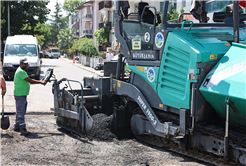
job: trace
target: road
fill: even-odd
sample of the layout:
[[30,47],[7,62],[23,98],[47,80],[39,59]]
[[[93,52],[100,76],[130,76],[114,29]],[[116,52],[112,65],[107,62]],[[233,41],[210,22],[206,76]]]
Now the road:
[[[78,137],[77,135],[62,129],[56,127],[56,120],[51,110],[49,109],[53,107],[53,96],[51,92],[52,83],[48,83],[46,86],[40,85],[31,85],[30,95],[28,97],[28,108],[26,117],[27,129],[32,133],[28,136],[23,136],[19,133],[13,131],[13,127],[15,115],[10,115],[11,127],[7,130],[1,130],[1,164],[4,165],[108,165],[112,166],[117,165],[206,165],[190,158],[174,153],[140,142],[134,138],[119,140],[115,139],[109,142],[97,141],[91,141],[85,137]],[[43,59],[42,72],[41,77],[43,77],[46,70],[51,67],[54,67],[54,72],[57,78],[60,79],[64,77],[82,81],[83,77],[87,75],[95,75],[92,73],[84,70],[64,59]],[[13,95],[14,82],[10,80],[6,82],[8,90],[5,99],[5,110],[8,112],[15,112],[15,107]]]

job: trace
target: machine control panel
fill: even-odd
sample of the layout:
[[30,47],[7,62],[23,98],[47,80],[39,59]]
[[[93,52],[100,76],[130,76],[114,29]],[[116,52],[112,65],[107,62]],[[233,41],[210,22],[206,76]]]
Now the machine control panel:
[[53,74],[53,68],[48,68],[50,69],[47,69],[44,79],[44,81],[49,82],[49,81]]

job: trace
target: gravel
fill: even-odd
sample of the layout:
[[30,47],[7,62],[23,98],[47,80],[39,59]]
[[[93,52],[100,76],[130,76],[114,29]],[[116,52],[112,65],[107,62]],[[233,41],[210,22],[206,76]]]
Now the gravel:
[[108,115],[101,113],[100,114],[96,114],[92,116],[93,121],[93,125],[91,131],[88,135],[88,138],[91,140],[101,141],[105,141],[107,142],[112,141],[115,139],[122,140],[126,139],[130,139],[134,138],[134,135],[132,133],[130,128],[119,128],[115,130],[114,128],[113,119],[113,115]]
[[89,134],[88,133],[88,137],[90,140],[103,141],[111,141],[116,138],[117,138],[115,134],[111,131],[113,131],[113,115],[108,116],[104,114],[100,113],[101,114],[96,114],[92,116],[93,121],[93,125],[91,130]]

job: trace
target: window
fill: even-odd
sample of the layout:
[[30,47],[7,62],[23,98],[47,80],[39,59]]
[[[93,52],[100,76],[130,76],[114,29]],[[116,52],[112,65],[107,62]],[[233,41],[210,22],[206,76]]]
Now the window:
[[115,20],[114,22],[115,17],[115,13],[114,15],[115,11],[110,11],[110,20],[109,21],[111,22],[111,26],[114,27],[114,24]]
[[184,0],[182,0],[182,7],[186,7],[186,1]]
[[217,12],[218,12],[228,5],[233,3],[231,2],[233,1],[208,1],[210,2],[206,2],[206,9],[208,13]]
[[175,0],[170,2],[169,1],[169,6],[168,10],[170,10],[171,4],[174,9],[177,9],[177,1]]
[[8,44],[6,48],[6,56],[10,55],[23,56],[36,56],[37,54],[36,50],[36,46],[35,45],[21,44],[23,45],[13,44]]

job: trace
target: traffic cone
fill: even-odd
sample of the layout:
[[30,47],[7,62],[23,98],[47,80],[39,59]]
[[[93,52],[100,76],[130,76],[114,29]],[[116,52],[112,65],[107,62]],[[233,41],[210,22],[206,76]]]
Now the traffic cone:
[[73,58],[73,63],[75,63],[75,55]]

